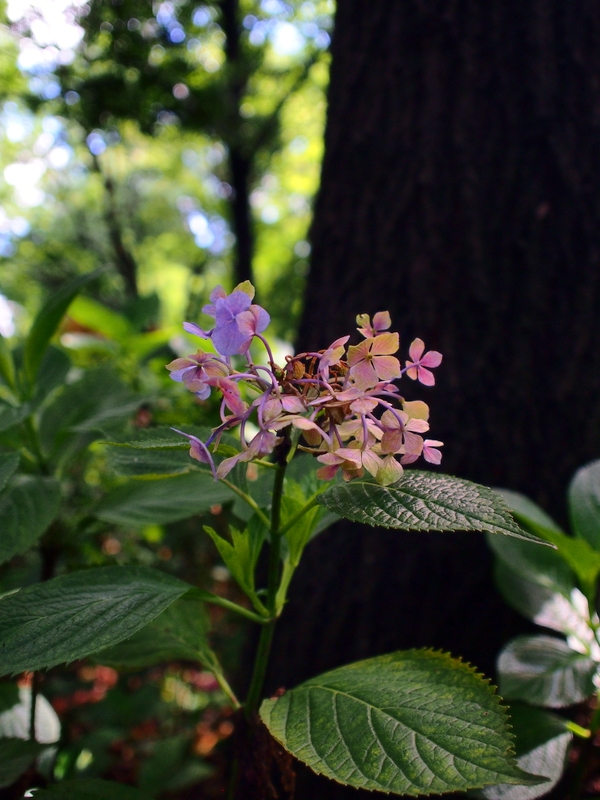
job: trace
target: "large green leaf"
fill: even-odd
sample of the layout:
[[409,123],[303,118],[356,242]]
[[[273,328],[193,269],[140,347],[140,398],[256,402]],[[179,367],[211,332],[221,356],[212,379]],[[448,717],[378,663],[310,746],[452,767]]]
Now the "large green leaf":
[[54,479],[29,476],[18,476],[0,497],[0,563],[7,561],[16,555],[24,553],[36,543],[57,515],[60,505],[60,486]]
[[16,684],[7,682],[0,682],[0,713],[13,707],[19,702],[19,690]]
[[505,503],[493,490],[468,481],[445,475],[416,471],[409,471],[396,484],[386,487],[362,480],[354,480],[348,483],[334,486],[319,495],[318,502],[342,517],[375,526],[411,530],[434,530],[439,531],[468,530],[487,531],[542,542],[539,538],[526,532],[515,523]]
[[0,431],[6,430],[20,423],[32,412],[28,405],[14,406],[1,402],[0,405]]
[[74,438],[82,440],[84,445],[89,442],[89,437],[85,438],[76,435],[122,426],[144,399],[135,395],[125,386],[112,367],[102,366],[98,368],[87,370],[79,380],[63,386],[44,410],[40,422],[40,438],[45,452],[52,455],[68,441]]
[[52,395],[57,388],[63,386],[71,366],[71,361],[68,355],[62,350],[50,344],[47,348],[38,371],[35,385],[33,395],[30,401],[31,409],[35,410],[44,405]]
[[20,459],[20,453],[0,453],[0,492],[3,491],[8,481],[12,476],[18,467]]
[[130,637],[191,588],[188,584],[152,569],[141,567],[107,567],[77,572],[29,587],[0,599],[0,674],[14,673],[45,668],[84,657]]
[[576,535],[587,541],[596,551],[600,551],[600,459],[578,470],[573,478],[568,491],[569,509],[572,527]]
[[588,596],[592,596],[595,592],[595,586],[600,570],[600,554],[585,539],[569,536],[562,531],[545,512],[529,499],[518,493],[507,490],[498,490],[518,522],[533,534],[539,536],[555,545],[560,556],[569,564],[576,574]]
[[477,788],[496,783],[537,783],[538,779],[521,771],[514,762],[512,738],[507,726],[508,718],[491,686],[470,667],[444,653],[428,651],[405,651],[358,662],[314,678],[276,699],[263,701],[261,717],[273,735],[290,752],[317,772],[347,785],[371,790],[410,795],[441,793]]
[[93,279],[97,277],[97,273],[91,273],[73,279],[64,284],[60,289],[51,296],[40,310],[34,320],[25,344],[24,357],[24,370],[27,378],[32,385],[49,343],[58,328],[61,320],[72,301],[82,288]]
[[92,659],[98,663],[120,669],[136,670],[173,660],[200,660],[208,669],[213,669],[218,663],[215,655],[211,649],[208,640],[210,620],[203,603],[195,598],[192,591],[175,601],[155,619],[128,639],[108,649],[95,653]]
[[142,792],[132,787],[110,781],[95,779],[81,779],[56,783],[45,789],[35,793],[36,800],[147,800],[147,796]]
[[0,789],[9,786],[17,780],[17,778],[29,768],[37,756],[43,749],[43,745],[33,741],[11,738],[0,738]]
[[590,657],[572,650],[565,641],[555,637],[541,636],[521,636],[513,640],[503,649],[498,660],[499,688],[501,695],[509,700],[524,700],[532,705],[559,708],[581,702],[594,694],[593,678],[599,666]]
[[565,720],[548,712],[518,704],[511,704],[509,711],[516,739],[517,764],[525,771],[547,777],[549,782],[536,786],[518,786],[506,784],[489,787],[475,794],[488,800],[529,800],[546,794],[555,787],[565,770],[567,751],[573,735],[565,728]]
[[224,503],[234,498],[231,490],[223,484],[214,480],[211,475],[196,472],[164,479],[142,480],[134,480],[111,491],[95,509],[95,513],[99,518],[116,524],[136,527],[152,524],[160,524],[180,520],[208,510],[212,505]]

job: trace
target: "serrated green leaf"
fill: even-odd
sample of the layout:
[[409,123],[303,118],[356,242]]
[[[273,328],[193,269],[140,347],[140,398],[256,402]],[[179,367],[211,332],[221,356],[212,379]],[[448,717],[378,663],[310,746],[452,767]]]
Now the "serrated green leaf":
[[277,699],[264,701],[261,707],[261,717],[274,737],[290,752],[318,773],[350,786],[389,793],[410,795],[435,794],[476,788],[500,782],[535,784],[538,779],[519,770],[515,763],[506,713],[490,685],[470,667],[444,653],[412,650],[373,658],[331,671],[308,681]]
[[33,741],[11,738],[0,738],[0,789],[11,785],[29,768],[37,756],[43,749],[43,745]]
[[416,471],[409,471],[396,484],[386,487],[362,480],[354,480],[346,484],[334,486],[319,495],[318,502],[343,517],[375,526],[408,530],[434,530],[438,531],[471,530],[500,533],[545,544],[543,540],[526,532],[516,524],[504,502],[493,490],[465,480],[445,475]]
[[559,708],[575,704],[589,698],[594,692],[593,678],[599,666],[590,657],[572,650],[565,641],[555,637],[541,636],[522,636],[512,640],[503,650],[498,659],[499,688],[501,695],[509,700],[522,700],[536,706]]
[[572,528],[575,534],[588,542],[596,551],[600,551],[600,459],[583,467],[575,473],[568,490],[569,510]]
[[194,470],[198,462],[194,462],[189,455],[189,447],[178,448],[172,447],[137,449],[127,449],[120,447],[108,447],[107,452],[107,464],[109,469],[118,475],[125,477],[154,476],[173,476],[179,474],[184,474]]
[[28,405],[12,406],[5,403],[0,403],[0,431],[7,430],[21,423],[30,413],[30,408]]
[[[105,442],[109,468],[118,474],[124,476],[163,475],[167,476],[186,473],[198,468],[198,462],[189,457],[189,441],[169,428],[154,428],[146,431],[140,430],[134,440],[110,442]],[[187,431],[205,441],[211,434],[210,428],[188,427]]]
[[256,609],[262,612],[267,611],[255,592],[255,569],[266,534],[265,527],[258,518],[252,517],[248,527],[244,532],[240,532],[233,528],[230,529],[231,543],[218,534],[214,529],[208,526],[204,526],[205,532],[210,536],[218,550],[225,564],[240,587],[251,600]]
[[95,273],[91,273],[70,280],[51,296],[40,310],[34,320],[25,344],[24,355],[24,366],[25,374],[30,383],[33,384],[47,348],[71,302],[83,287],[98,275]]
[[222,483],[214,480],[211,475],[196,472],[174,477],[150,480],[133,480],[111,491],[94,510],[95,515],[104,520],[121,525],[136,527],[152,524],[162,524],[179,520],[207,511],[212,505],[224,503],[233,499],[233,492]]
[[51,478],[43,478],[31,476],[18,476],[0,497],[0,519],[1,523],[0,546],[0,563],[4,563],[16,555],[23,554],[36,543],[57,515],[59,510],[61,496],[59,483]]
[[36,670],[79,659],[115,644],[133,635],[189,590],[190,585],[148,567],[105,567],[77,572],[29,587],[0,599],[0,674],[16,673],[26,670]]
[[132,787],[110,781],[95,779],[80,779],[56,783],[47,788],[35,793],[36,800],[147,800],[146,794]]
[[516,739],[517,764],[525,771],[548,777],[548,782],[537,786],[513,786],[506,784],[486,788],[474,795],[487,800],[528,800],[545,795],[554,788],[561,778],[565,768],[567,751],[572,738],[571,733],[565,729],[565,720],[551,713],[518,704],[511,704],[509,711]]
[[14,473],[19,465],[20,457],[20,453],[0,453],[0,492],[3,491],[7,483]]
[[532,533],[550,542],[556,546],[558,553],[571,567],[579,579],[588,596],[593,596],[597,579],[600,574],[600,554],[585,539],[572,537],[564,533],[543,510],[523,495],[507,490],[498,490],[508,505],[518,522]]
[[118,669],[137,670],[165,662],[179,659],[200,661],[209,669],[213,669],[219,663],[208,642],[210,620],[204,604],[190,593],[176,600],[155,619],[128,639],[108,649],[95,653],[92,658],[95,662]]

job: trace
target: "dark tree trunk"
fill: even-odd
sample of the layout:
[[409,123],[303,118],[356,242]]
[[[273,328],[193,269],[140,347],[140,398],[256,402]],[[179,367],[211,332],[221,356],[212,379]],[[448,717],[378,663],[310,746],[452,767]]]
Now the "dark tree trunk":
[[[356,313],[389,309],[405,350],[415,335],[445,355],[436,387],[415,392],[432,405],[432,435],[445,441],[443,470],[463,477],[524,492],[562,520],[567,480],[578,466],[600,454],[600,5],[594,0],[339,0],[333,49],[325,155],[312,235],[313,260],[299,342],[303,349],[321,348],[353,328]],[[427,645],[447,648],[491,673],[496,650],[515,631],[516,619],[491,588],[490,560],[482,537],[475,535],[395,533],[342,524],[313,543],[299,572],[277,638],[270,686],[290,685],[343,662],[398,648]],[[364,796],[322,780],[305,789],[301,800]]]

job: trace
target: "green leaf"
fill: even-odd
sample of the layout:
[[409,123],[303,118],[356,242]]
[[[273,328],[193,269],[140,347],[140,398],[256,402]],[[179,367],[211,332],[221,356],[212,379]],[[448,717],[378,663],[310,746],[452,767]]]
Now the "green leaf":
[[24,357],[24,366],[25,374],[29,382],[33,384],[47,348],[71,302],[83,287],[93,279],[97,277],[97,273],[90,273],[70,280],[66,283],[48,299],[35,318],[25,344]]
[[191,742],[189,736],[183,734],[158,741],[151,756],[143,761],[139,775],[139,785],[149,798],[161,794],[165,791],[179,790],[209,777],[215,771],[210,765],[196,757],[192,759],[188,757]]
[[15,683],[0,682],[0,713],[13,707],[19,702],[19,690]]
[[69,316],[81,325],[118,342],[123,342],[134,334],[134,330],[126,317],[89,297],[78,296],[73,301],[69,309]]
[[0,453],[0,492],[3,491],[8,481],[12,476],[18,467],[20,459],[20,453]]
[[263,701],[260,714],[271,733],[290,752],[318,773],[353,787],[398,794],[415,795],[467,790],[501,782],[536,784],[538,779],[519,770],[513,758],[512,739],[507,726],[508,719],[492,687],[470,667],[444,653],[412,650],[373,658],[331,671],[308,681],[277,699]]
[[580,469],[575,473],[568,490],[569,509],[572,527],[576,535],[587,541],[596,551],[600,551],[600,459]]
[[18,476],[0,498],[0,519],[2,523],[2,531],[0,537],[0,563],[4,563],[16,555],[22,554],[35,544],[58,514],[61,499],[60,486],[54,479],[29,476]]
[[556,550],[540,547],[536,544],[507,537],[498,537],[487,533],[486,541],[499,560],[504,564],[507,569],[522,579],[526,580],[546,590],[550,594],[559,593],[568,598],[575,587],[575,577],[572,570]]
[[488,531],[547,544],[542,540],[524,531],[513,520],[504,502],[493,490],[468,481],[449,476],[412,470],[406,473],[401,480],[392,486],[384,487],[362,480],[355,480],[342,485],[335,485],[318,496],[318,502],[330,510],[345,518],[375,526],[408,530],[431,530],[442,531],[465,530]]
[[599,666],[588,656],[572,650],[565,641],[555,637],[543,636],[521,636],[511,641],[501,653],[498,661],[499,689],[502,696],[510,700],[524,700],[532,705],[559,708],[581,702],[594,694],[593,678]]
[[95,515],[101,519],[120,525],[139,527],[150,524],[162,524],[179,520],[207,511],[213,505],[231,501],[233,495],[230,489],[223,484],[214,480],[211,475],[195,472],[179,476],[149,480],[134,480],[111,491],[94,510]]
[[571,566],[589,597],[595,592],[595,586],[600,570],[600,554],[585,539],[575,538],[566,534],[535,504],[523,495],[507,490],[498,490],[508,505],[516,519],[530,532],[556,545],[559,555]]
[[242,533],[230,527],[231,543],[218,534],[214,529],[208,526],[204,526],[204,530],[211,538],[215,544],[225,564],[240,587],[251,600],[256,609],[262,612],[267,611],[255,592],[255,569],[266,534],[266,528],[255,515],[249,522],[248,526]]
[[93,660],[98,663],[118,669],[137,670],[165,662],[179,659],[200,661],[211,670],[218,662],[208,642],[210,620],[204,604],[196,599],[191,592],[176,600],[155,619],[128,639],[108,649],[93,654]]
[[[106,449],[109,467],[118,474],[125,476],[158,475],[170,475],[186,473],[197,468],[198,463],[189,456],[189,442],[170,428],[155,428],[145,431],[139,431],[136,440],[124,442],[109,442]],[[210,429],[198,428],[194,426],[193,434],[204,440],[210,435]]]
[[132,787],[110,781],[95,779],[81,779],[56,783],[47,788],[35,793],[36,800],[147,800],[147,796],[142,792]]
[[11,390],[16,388],[15,371],[13,358],[4,337],[0,333],[0,376]]
[[64,384],[67,375],[71,367],[71,361],[67,354],[63,351],[53,346],[49,346],[45,353],[37,375],[37,381],[34,388],[34,392],[31,401],[31,406],[34,410],[45,404],[56,388]]
[[516,739],[517,763],[522,770],[548,777],[548,782],[537,786],[513,786],[506,784],[490,787],[476,793],[478,797],[488,800],[529,800],[546,794],[554,788],[561,778],[565,768],[567,751],[573,735],[565,729],[565,720],[551,713],[519,704],[511,704],[509,711]]
[[142,401],[141,397],[135,396],[121,381],[113,368],[102,366],[98,368],[85,371],[80,379],[63,386],[44,410],[39,423],[40,437],[44,451],[53,456],[71,440],[76,439],[84,446],[89,443],[89,437],[78,436],[78,434],[94,432],[121,425],[132,415]]
[[0,600],[0,673],[5,674],[45,668],[82,658],[130,637],[191,588],[188,584],[152,569],[141,567],[104,567],[65,575],[6,596]]
[[0,738],[0,789],[11,785],[29,768],[39,753],[44,749],[42,745],[36,742],[26,740],[11,738]]
[[0,403],[0,431],[6,430],[19,424],[32,412],[28,405],[12,406],[5,403]]

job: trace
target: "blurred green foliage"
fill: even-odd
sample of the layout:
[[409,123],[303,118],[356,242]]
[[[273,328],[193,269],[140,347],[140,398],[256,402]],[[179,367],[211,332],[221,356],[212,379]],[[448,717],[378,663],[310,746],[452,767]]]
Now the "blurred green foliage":
[[[274,315],[274,334],[290,341],[298,318],[310,250],[306,238],[321,156],[328,63],[327,47],[332,8],[330,0],[286,3],[270,0],[206,4],[95,0],[74,10],[71,23],[82,27],[83,41],[74,49],[53,41],[39,13],[5,4],[0,34],[0,132],[4,181],[0,181],[0,291],[32,313],[44,292],[76,274],[108,266],[95,297],[112,308],[127,312],[127,300],[157,295],[161,301],[152,324],[178,324],[184,315],[196,320],[210,290],[216,283],[233,284],[241,252],[249,249],[254,282]],[[243,193],[250,229],[239,228]]]

